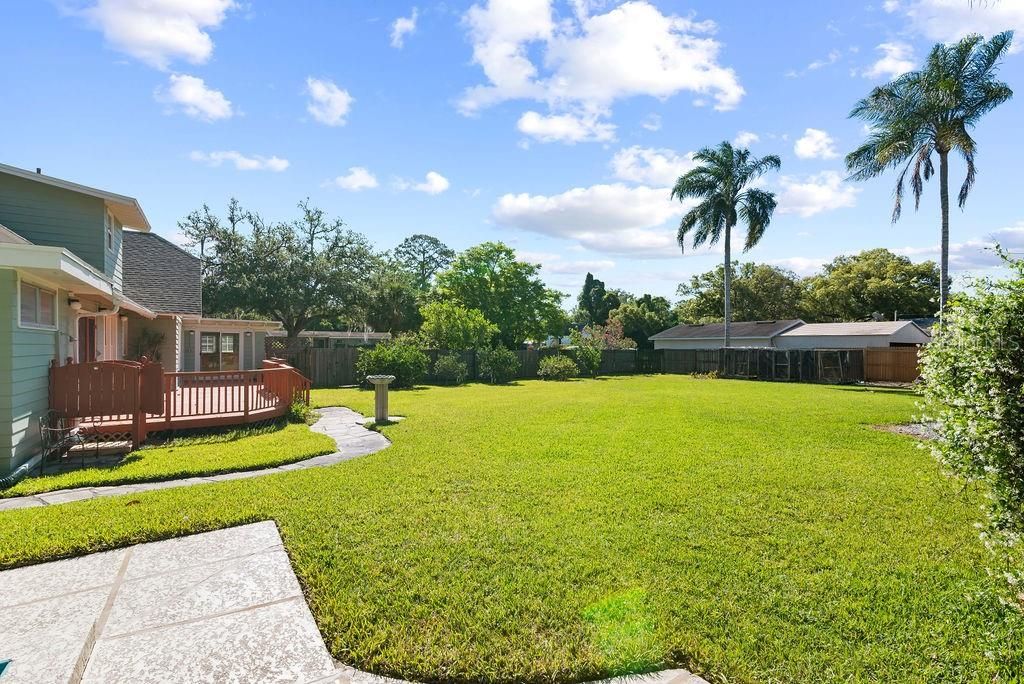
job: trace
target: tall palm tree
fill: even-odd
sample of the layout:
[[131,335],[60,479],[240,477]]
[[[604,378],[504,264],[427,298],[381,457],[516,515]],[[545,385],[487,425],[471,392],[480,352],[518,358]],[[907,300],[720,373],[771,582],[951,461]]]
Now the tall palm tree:
[[879,175],[890,168],[899,168],[892,219],[894,224],[900,217],[905,183],[908,172],[917,210],[923,191],[923,183],[934,175],[933,154],[938,154],[941,214],[940,318],[948,297],[949,202],[948,181],[950,152],[958,152],[966,163],[966,174],[958,195],[958,204],[962,209],[976,178],[975,158],[977,147],[970,133],[983,115],[1012,97],[1012,89],[995,79],[1000,61],[1009,48],[1014,33],[1006,31],[986,41],[979,35],[969,35],[956,44],[935,44],[921,70],[909,72],[874,90],[853,108],[849,117],[865,120],[870,128],[867,140],[846,157],[846,166],[853,180],[865,180]]
[[749,250],[759,242],[768,226],[777,203],[773,193],[750,185],[767,171],[780,169],[782,163],[777,155],[770,155],[760,158],[751,158],[749,150],[744,148],[734,148],[727,140],[712,148],[700,149],[693,158],[699,165],[679,177],[671,193],[671,198],[683,201],[692,197],[700,202],[682,217],[676,239],[684,252],[686,239],[692,230],[692,246],[697,248],[704,244],[715,245],[721,238],[724,243],[724,346],[731,347],[731,285],[732,279],[731,230],[742,221],[747,229],[743,251]]

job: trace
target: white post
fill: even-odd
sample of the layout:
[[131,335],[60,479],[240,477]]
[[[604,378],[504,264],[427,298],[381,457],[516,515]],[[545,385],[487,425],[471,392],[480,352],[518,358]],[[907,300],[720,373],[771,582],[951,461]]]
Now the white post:
[[395,380],[395,376],[389,375],[372,375],[367,377],[367,381],[374,385],[375,389],[375,422],[379,424],[387,423],[389,419],[388,406],[388,385]]

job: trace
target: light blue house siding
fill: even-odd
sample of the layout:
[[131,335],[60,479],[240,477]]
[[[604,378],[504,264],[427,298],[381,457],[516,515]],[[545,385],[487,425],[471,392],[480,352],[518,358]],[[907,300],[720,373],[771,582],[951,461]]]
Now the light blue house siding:
[[[106,210],[104,200],[69,190],[7,174],[0,174],[0,222],[34,244],[61,247],[67,249],[100,271],[113,276],[115,261],[113,253],[108,259],[104,231]],[[116,235],[117,250],[120,251],[120,235]]]
[[[39,444],[37,419],[48,408],[48,372],[50,361],[67,352],[67,317],[62,315],[62,307],[58,306],[58,331],[25,328],[19,324],[18,298],[19,274],[13,269],[0,269],[0,474],[6,473],[37,453]],[[58,303],[67,297],[67,292],[57,290]]]

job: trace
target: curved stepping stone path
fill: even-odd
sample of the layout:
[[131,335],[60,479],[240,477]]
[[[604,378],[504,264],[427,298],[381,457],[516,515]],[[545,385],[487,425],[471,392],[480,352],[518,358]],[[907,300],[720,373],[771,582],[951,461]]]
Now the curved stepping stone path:
[[[71,684],[203,682],[326,684],[382,684],[400,682],[337,664],[327,650],[291,566],[275,523],[267,521],[0,572],[0,660],[11,660],[3,676],[3,683],[67,682]],[[708,684],[684,669],[608,680],[617,684]]]
[[[338,448],[336,452],[277,467],[165,481],[109,486],[86,487],[60,490],[29,496],[0,499],[0,511],[56,504],[163,489],[256,477],[287,471],[327,466],[380,451],[390,446],[390,442],[381,433],[368,429],[363,425],[373,420],[345,407],[326,407],[317,410],[321,417],[310,429],[333,437]],[[402,419],[398,417],[391,417],[395,421]]]

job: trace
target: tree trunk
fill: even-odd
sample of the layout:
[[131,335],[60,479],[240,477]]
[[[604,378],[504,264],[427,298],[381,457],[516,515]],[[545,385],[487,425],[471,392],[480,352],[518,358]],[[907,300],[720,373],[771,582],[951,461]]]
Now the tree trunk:
[[940,167],[939,173],[940,189],[941,215],[940,278],[940,296],[939,309],[940,323],[944,312],[948,296],[949,284],[948,266],[949,250],[949,207],[948,184],[948,151],[939,151]]
[[724,257],[725,261],[724,266],[724,346],[728,349],[731,345],[731,283],[732,279],[731,262],[731,234],[732,226],[727,223],[725,228],[724,245]]

